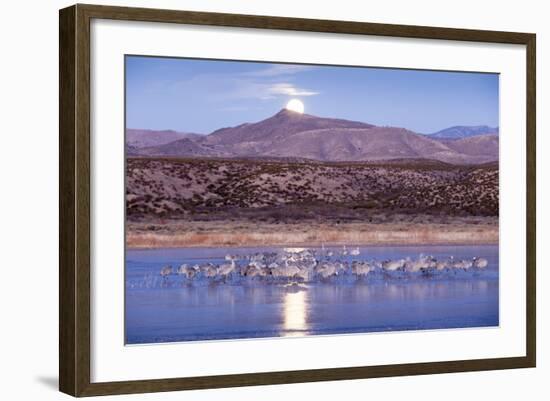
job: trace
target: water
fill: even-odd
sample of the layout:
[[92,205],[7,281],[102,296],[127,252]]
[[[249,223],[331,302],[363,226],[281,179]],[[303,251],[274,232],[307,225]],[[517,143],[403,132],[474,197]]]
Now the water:
[[352,259],[377,260],[417,257],[421,254],[429,254],[441,260],[453,255],[456,259],[470,259],[474,256],[487,258],[489,265],[484,274],[453,277],[377,280],[351,282],[333,281],[313,283],[265,283],[251,280],[231,284],[204,282],[188,284],[176,276],[161,278],[159,270],[168,263],[176,267],[183,263],[223,263],[226,253],[245,255],[260,251],[276,251],[278,248],[200,248],[137,250],[128,250],[126,259],[126,344],[137,344],[182,341],[275,337],[410,330],[499,326],[498,246],[486,246],[446,246],[360,247],[361,254]]

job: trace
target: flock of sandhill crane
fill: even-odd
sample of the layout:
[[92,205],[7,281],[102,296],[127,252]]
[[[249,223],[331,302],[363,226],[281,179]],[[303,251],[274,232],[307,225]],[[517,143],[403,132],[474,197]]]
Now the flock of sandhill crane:
[[413,276],[430,277],[461,272],[480,272],[488,266],[488,259],[475,257],[471,259],[455,260],[452,256],[444,260],[438,260],[432,256],[421,255],[415,259],[407,258],[379,261],[373,260],[369,261],[353,260],[349,256],[359,256],[361,251],[357,248],[348,249],[345,245],[341,250],[336,251],[323,248],[319,251],[301,248],[287,248],[282,252],[260,252],[246,256],[230,255],[225,255],[225,263],[218,264],[208,263],[191,265],[183,264],[176,269],[169,265],[163,267],[160,271],[160,275],[165,278],[174,275],[178,275],[187,280],[197,280],[202,278],[217,281],[225,281],[238,278],[256,278],[260,280],[291,281],[307,282],[328,280],[336,277],[363,278],[368,276],[391,277],[404,277]]

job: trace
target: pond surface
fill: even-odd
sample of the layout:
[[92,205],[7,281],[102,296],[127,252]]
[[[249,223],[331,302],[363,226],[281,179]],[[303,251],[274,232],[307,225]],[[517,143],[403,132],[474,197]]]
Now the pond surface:
[[161,277],[159,273],[163,266],[170,264],[176,267],[182,264],[223,263],[226,254],[249,255],[261,251],[278,252],[279,248],[195,248],[140,250],[128,250],[126,257],[126,344],[135,344],[186,341],[275,337],[391,331],[499,326],[498,245],[482,246],[451,246],[359,247],[361,253],[352,260],[382,260],[431,255],[438,259],[453,257],[457,259],[486,258],[489,264],[482,274],[435,278],[411,278],[347,281],[269,283],[251,280],[234,283],[214,282],[189,283],[180,280],[179,276]]

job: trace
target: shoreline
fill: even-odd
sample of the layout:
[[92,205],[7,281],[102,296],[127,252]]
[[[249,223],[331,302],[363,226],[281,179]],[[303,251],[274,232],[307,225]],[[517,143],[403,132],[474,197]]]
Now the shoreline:
[[131,251],[147,250],[170,249],[193,248],[209,249],[222,248],[259,248],[263,247],[314,248],[321,247],[322,245],[328,248],[345,246],[348,247],[383,247],[387,246],[396,247],[412,247],[425,245],[426,246],[454,246],[458,247],[465,246],[486,246],[499,245],[499,241],[495,242],[458,243],[431,243],[427,244],[421,243],[409,243],[405,244],[401,243],[384,243],[372,244],[350,243],[334,243],[312,244],[286,244],[282,245],[276,244],[248,245],[201,245],[169,246],[157,246],[153,247],[141,246],[130,246],[126,245],[126,250]]
[[126,234],[126,249],[141,249],[215,247],[247,247],[276,246],[299,247],[336,246],[398,246],[439,245],[499,245],[499,225],[467,225],[403,224],[348,224],[337,228],[333,226],[317,225],[306,231],[293,226],[279,227],[239,227],[208,227],[203,230],[168,228],[160,232],[140,230],[130,227]]

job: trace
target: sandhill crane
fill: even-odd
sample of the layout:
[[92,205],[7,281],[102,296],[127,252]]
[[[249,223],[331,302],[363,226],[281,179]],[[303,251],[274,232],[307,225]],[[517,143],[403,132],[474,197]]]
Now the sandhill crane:
[[161,276],[166,277],[172,274],[173,274],[173,270],[172,266],[168,265],[166,266],[165,266],[161,269],[160,274]]
[[422,258],[421,258],[417,260],[409,260],[405,262],[404,268],[406,272],[415,273],[421,270],[421,269],[425,269],[427,265],[424,259]]
[[243,274],[244,276],[249,277],[253,277],[261,275],[261,269],[260,269],[255,266],[251,264],[250,264],[244,269]]
[[182,264],[179,268],[178,270],[178,274],[186,276],[186,278],[191,279],[198,273],[198,266],[188,266],[187,264]]
[[217,270],[217,275],[225,278],[228,276],[234,271],[236,267],[235,260],[234,258],[228,255],[229,259],[226,255],[226,260],[230,260],[230,263],[226,263],[219,266]]
[[432,256],[428,256],[427,258],[426,256],[427,269],[435,269],[437,265],[437,259]]
[[487,259],[474,257],[473,260],[473,265],[475,268],[482,269],[486,268],[488,266],[488,262]]
[[347,256],[349,252],[348,251],[346,247],[346,245],[343,245],[342,249],[339,254],[342,256]]
[[448,261],[437,261],[435,266],[436,270],[441,271],[447,269],[448,265]]
[[298,278],[301,278],[302,280],[307,282],[308,281],[311,279],[312,273],[313,268],[307,267],[302,267],[304,268],[300,268],[298,272],[295,276]]
[[217,269],[213,264],[209,263],[200,266],[200,272],[205,276],[203,277],[212,278],[216,277],[217,273]]
[[382,268],[387,271],[394,271],[400,269],[402,269],[407,261],[404,259],[400,259],[396,260],[387,260],[382,262]]
[[358,276],[365,276],[369,273],[374,270],[374,266],[373,266],[367,262],[362,262],[354,261],[352,264],[352,273]]
[[411,272],[416,272],[420,271],[424,273],[428,272],[431,269],[435,269],[437,265],[436,259],[432,256],[425,256],[421,255],[418,260],[409,263],[409,261],[405,266],[405,270]]
[[297,266],[293,265],[286,265],[275,270],[276,274],[274,274],[274,276],[290,278],[292,278],[300,272],[300,270]]
[[323,278],[328,278],[332,276],[337,274],[337,265],[334,263],[328,262],[324,262],[315,269],[317,274],[321,276]]
[[473,264],[472,261],[466,260],[461,260],[453,263],[452,266],[454,269],[458,269],[467,270],[472,267]]

